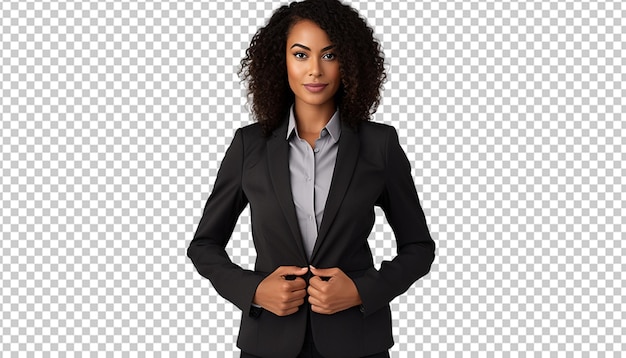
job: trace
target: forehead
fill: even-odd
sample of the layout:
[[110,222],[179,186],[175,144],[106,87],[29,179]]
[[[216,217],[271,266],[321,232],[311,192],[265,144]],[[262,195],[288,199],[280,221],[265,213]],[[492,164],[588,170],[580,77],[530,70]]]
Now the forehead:
[[319,27],[316,23],[310,20],[300,20],[293,25],[288,33],[287,40],[288,45],[291,45],[295,43],[322,47],[326,47],[331,43],[326,32]]

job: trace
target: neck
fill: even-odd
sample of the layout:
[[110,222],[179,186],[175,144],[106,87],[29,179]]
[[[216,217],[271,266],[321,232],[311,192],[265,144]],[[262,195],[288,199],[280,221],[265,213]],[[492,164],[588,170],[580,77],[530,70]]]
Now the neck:
[[319,134],[324,127],[329,122],[336,110],[334,103],[330,103],[316,106],[296,101],[294,108],[294,113],[299,133],[314,133]]

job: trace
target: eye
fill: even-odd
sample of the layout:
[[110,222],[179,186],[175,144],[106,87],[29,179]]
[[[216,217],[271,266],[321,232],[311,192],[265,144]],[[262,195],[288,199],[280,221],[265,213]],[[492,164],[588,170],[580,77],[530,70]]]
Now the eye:
[[336,59],[336,55],[333,53],[326,53],[328,54],[324,54],[322,58],[326,60],[332,60]]
[[294,52],[294,57],[296,57],[296,59],[304,59],[306,58],[306,54],[302,52],[296,52],[295,54]]

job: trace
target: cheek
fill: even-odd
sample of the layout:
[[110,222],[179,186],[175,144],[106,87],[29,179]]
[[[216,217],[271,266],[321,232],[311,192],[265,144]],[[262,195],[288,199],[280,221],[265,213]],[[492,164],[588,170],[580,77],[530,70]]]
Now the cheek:
[[338,64],[333,63],[328,69],[327,72],[335,81],[338,81],[340,78],[341,77],[340,73],[340,69]]
[[294,61],[288,60],[286,62],[288,79],[291,83],[291,81],[295,81],[300,76],[300,72],[298,64]]
[[288,66],[287,67],[287,78],[289,86],[292,90],[293,92],[294,88],[296,79],[296,77],[293,72],[293,69]]

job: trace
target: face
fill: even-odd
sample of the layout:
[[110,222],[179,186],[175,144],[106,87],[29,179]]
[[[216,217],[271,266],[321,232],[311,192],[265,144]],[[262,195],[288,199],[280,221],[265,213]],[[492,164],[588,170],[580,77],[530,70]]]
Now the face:
[[286,58],[289,85],[295,96],[296,105],[303,104],[314,106],[330,106],[335,107],[334,96],[340,86],[341,82],[338,59],[334,52],[334,46],[330,41],[327,34],[315,23],[309,20],[301,20],[293,26],[287,37]]

